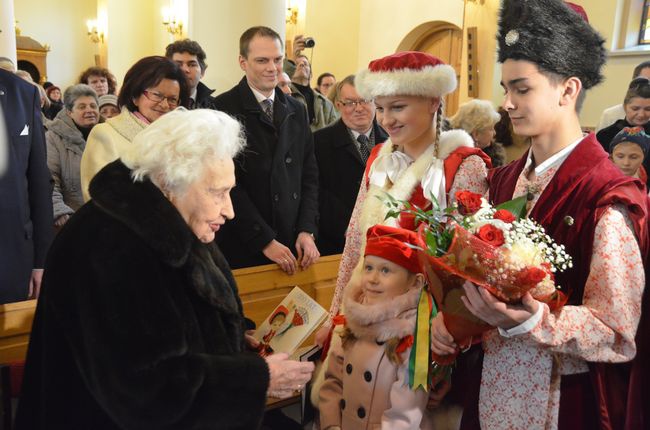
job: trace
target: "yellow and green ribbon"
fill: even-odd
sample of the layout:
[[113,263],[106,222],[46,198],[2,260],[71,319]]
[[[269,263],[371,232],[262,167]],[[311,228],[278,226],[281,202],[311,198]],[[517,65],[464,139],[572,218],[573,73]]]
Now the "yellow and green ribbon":
[[409,357],[409,386],[412,390],[416,390],[421,387],[423,390],[428,391],[431,381],[430,374],[431,351],[430,353],[431,337],[430,329],[432,320],[437,314],[437,309],[427,288],[423,288],[420,294],[417,311],[416,322],[413,345]]

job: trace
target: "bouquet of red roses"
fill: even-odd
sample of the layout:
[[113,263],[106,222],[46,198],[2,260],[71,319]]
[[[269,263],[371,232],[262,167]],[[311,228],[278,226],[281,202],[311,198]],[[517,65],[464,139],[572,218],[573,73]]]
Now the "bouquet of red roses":
[[[565,298],[554,281],[554,273],[571,267],[571,257],[564,252],[564,247],[555,243],[535,221],[526,218],[526,196],[493,207],[478,194],[460,190],[456,195],[456,205],[441,210],[433,198],[433,208],[428,211],[388,198],[389,216],[394,216],[401,210],[413,215],[418,226],[420,254],[421,261],[438,310],[442,312],[446,327],[461,348],[470,346],[473,337],[479,335],[491,327],[473,315],[460,300],[464,293],[462,286],[467,280],[485,288],[504,302],[517,304],[528,291],[536,299],[550,304],[553,309],[564,304]],[[450,364],[455,360],[455,356],[439,357],[434,356],[432,360],[441,365]]]

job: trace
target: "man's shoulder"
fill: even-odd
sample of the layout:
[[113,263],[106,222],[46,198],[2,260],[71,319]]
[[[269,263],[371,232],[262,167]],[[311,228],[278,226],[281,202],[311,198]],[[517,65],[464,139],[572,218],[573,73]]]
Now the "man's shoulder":
[[325,140],[334,137],[343,135],[347,132],[347,128],[340,118],[338,120],[331,124],[318,130],[313,133],[315,140]]
[[238,85],[236,85],[229,90],[228,90],[214,97],[214,99],[215,103],[219,104],[223,103],[227,103],[238,99]]

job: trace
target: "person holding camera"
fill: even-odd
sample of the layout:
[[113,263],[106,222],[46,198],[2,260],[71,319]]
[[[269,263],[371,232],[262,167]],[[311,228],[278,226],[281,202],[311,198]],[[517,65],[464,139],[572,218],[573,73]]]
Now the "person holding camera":
[[307,108],[309,122],[312,132],[313,132],[334,123],[338,119],[339,115],[333,104],[325,96],[314,90],[310,87],[311,71],[311,66],[307,57],[300,53],[295,59],[296,67],[291,80],[293,85],[292,91],[292,95],[303,103]]

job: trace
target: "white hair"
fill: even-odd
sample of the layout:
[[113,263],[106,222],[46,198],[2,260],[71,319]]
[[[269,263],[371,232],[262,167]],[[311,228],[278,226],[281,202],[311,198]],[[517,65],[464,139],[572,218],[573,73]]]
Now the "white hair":
[[147,177],[160,188],[182,195],[189,185],[201,177],[207,164],[216,161],[234,158],[245,146],[245,138],[240,123],[225,113],[209,109],[187,110],[181,107],[162,116],[135,136],[131,144],[121,158],[123,163],[131,169],[134,181],[141,181]]
[[490,102],[486,100],[474,99],[461,105],[455,115],[449,119],[452,128],[457,129],[464,129],[468,134],[485,129],[492,128],[502,118]]

